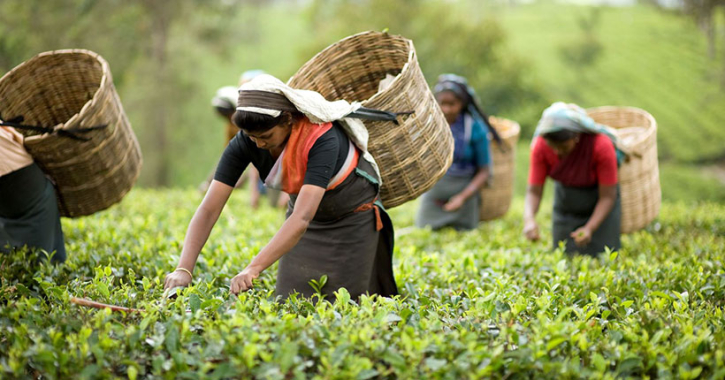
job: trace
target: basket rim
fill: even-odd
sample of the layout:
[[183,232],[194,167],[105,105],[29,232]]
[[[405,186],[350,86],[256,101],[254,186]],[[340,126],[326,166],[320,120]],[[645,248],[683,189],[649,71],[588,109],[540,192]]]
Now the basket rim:
[[407,71],[411,61],[415,58],[415,49],[412,40],[401,35],[384,32],[380,32],[372,30],[366,30],[343,38],[329,45],[308,60],[288,79],[287,84],[289,85],[293,79],[295,79],[302,68],[306,67],[311,62],[315,61],[319,56],[352,40],[370,36],[380,37],[381,36],[396,38],[405,41],[408,48],[408,53],[406,62],[401,69],[400,73],[396,75],[394,79],[385,90],[376,92],[374,95],[366,99],[358,101],[361,103],[369,102],[393,89],[401,79],[403,73]]
[[51,132],[46,132],[41,134],[30,136],[24,138],[41,137],[47,135],[56,129],[61,129],[73,122],[86,112],[90,104],[94,102],[101,90],[105,88],[108,81],[110,71],[108,62],[99,54],[87,49],[59,49],[39,53],[25,61],[22,62],[6,73],[0,79],[0,84],[9,77],[16,74],[24,67],[33,63],[37,60],[47,57],[66,54],[71,55],[85,55],[90,56],[101,64],[101,79],[91,98],[81,107],[79,111],[65,121],[50,128]]
[[368,34],[377,34],[386,36],[390,36],[402,39],[407,44],[408,52],[406,62],[401,69],[400,73],[398,73],[390,84],[383,91],[379,91],[369,98],[361,102],[372,102],[378,98],[383,96],[388,93],[393,91],[402,79],[404,73],[408,71],[410,64],[416,60],[416,53],[413,41],[401,35],[391,35],[387,33],[370,31],[369,30]]
[[[602,106],[586,109],[586,111],[589,116],[593,113],[624,113],[637,114],[645,117],[647,121],[646,125],[637,125],[645,130],[637,138],[626,145],[632,154],[627,154],[631,157],[641,157],[641,151],[639,151],[642,144],[654,138],[656,142],[657,124],[655,118],[650,113],[643,109],[637,107],[627,106]],[[610,127],[618,130],[621,128],[614,127],[610,125]]]
[[650,123],[647,127],[648,133],[654,133],[658,128],[656,120],[650,113],[643,109],[637,107],[627,106],[600,106],[586,109],[587,114],[595,113],[608,112],[626,112],[639,114],[643,115],[647,118]]
[[497,130],[499,134],[503,139],[507,139],[514,136],[520,135],[521,129],[520,125],[516,120],[509,119],[502,117],[498,117],[493,115],[488,118],[492,121],[492,124],[496,124],[496,121],[503,122],[510,124],[510,127],[503,133]]

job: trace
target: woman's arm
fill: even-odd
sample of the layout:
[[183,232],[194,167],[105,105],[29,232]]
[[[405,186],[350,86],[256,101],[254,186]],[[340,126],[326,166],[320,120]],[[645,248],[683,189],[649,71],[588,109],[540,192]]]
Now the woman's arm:
[[454,196],[443,206],[443,210],[449,212],[456,211],[471,197],[478,193],[485,184],[489,176],[490,171],[489,166],[480,167],[469,184],[458,194]]
[[543,185],[532,185],[528,185],[525,197],[524,214],[524,228],[523,232],[527,239],[534,241],[540,239],[538,225],[536,222],[535,217],[539,209],[543,193]]
[[260,178],[257,169],[252,167],[248,169],[250,186],[249,188],[250,196],[250,204],[253,209],[257,209],[259,206],[260,193],[259,189],[258,184]]
[[[233,188],[219,181],[213,180],[210,187],[201,204],[197,209],[189,224],[184,241],[181,256],[177,268],[183,268],[192,273],[194,268],[199,254],[207,240],[210,233],[232,192]],[[179,286],[187,286],[191,281],[191,276],[186,272],[179,270],[168,274],[165,279],[164,288],[171,288]]]
[[616,201],[617,193],[617,185],[610,186],[600,185],[599,188],[599,198],[596,204],[593,212],[586,224],[573,232],[570,235],[574,240],[577,245],[582,246],[588,244],[591,240],[592,233],[598,229],[603,221],[605,220],[613,208]]
[[294,211],[267,245],[256,255],[245,269],[232,279],[230,286],[230,293],[237,294],[242,291],[246,291],[253,287],[252,281],[258,277],[261,272],[270,266],[295,246],[302,237],[313,218],[325,193],[325,188],[313,185],[303,185],[296,201]]
[[528,184],[525,197],[524,212],[524,225],[523,232],[527,239],[534,241],[540,239],[539,228],[535,218],[541,203],[545,182],[549,172],[550,164],[546,157],[545,151],[550,150],[546,145],[545,141],[540,137],[536,137],[532,145],[529,161],[530,161],[528,179]]

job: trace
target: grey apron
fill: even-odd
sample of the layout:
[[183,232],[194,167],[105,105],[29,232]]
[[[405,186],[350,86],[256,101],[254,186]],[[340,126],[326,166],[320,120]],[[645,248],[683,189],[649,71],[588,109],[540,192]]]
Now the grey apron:
[[468,230],[477,228],[479,221],[480,196],[478,192],[473,196],[467,200],[461,208],[455,211],[451,212],[444,211],[442,207],[451,197],[457,195],[470,184],[472,177],[461,177],[446,175],[437,182],[430,190],[422,195],[421,202],[416,218],[416,226],[422,228],[429,225],[433,230],[445,227],[452,227],[458,230]]
[[554,181],[555,185],[554,204],[552,218],[552,231],[554,248],[557,248],[560,241],[565,241],[565,249],[567,253],[577,253],[595,256],[607,248],[618,251],[621,247],[621,204],[619,186],[617,186],[617,197],[614,205],[610,213],[595,232],[593,232],[591,242],[583,247],[578,247],[570,236],[571,232],[586,224],[593,212],[599,197],[597,186],[589,187],[570,187],[562,185],[559,181]]
[[55,191],[52,184],[36,164],[32,164],[26,167],[0,177],[0,252],[4,253],[27,245],[30,249],[40,249],[50,253],[55,252],[52,258],[52,262],[63,262],[66,257],[66,253]]
[[[364,294],[378,294],[384,296],[392,296],[398,293],[393,273],[392,260],[394,237],[392,222],[380,203],[372,207],[373,202],[377,199],[379,190],[377,175],[369,163],[361,158],[356,169],[336,188],[326,192],[313,219],[301,239],[292,249],[280,259],[277,277],[276,295],[284,299],[295,292],[310,298],[315,292],[309,281],[319,280],[323,275],[327,275],[327,283],[320,291],[329,298],[341,287],[346,288],[353,300]],[[287,216],[291,215],[297,195],[291,195]],[[382,222],[381,230],[377,229],[377,220]]]

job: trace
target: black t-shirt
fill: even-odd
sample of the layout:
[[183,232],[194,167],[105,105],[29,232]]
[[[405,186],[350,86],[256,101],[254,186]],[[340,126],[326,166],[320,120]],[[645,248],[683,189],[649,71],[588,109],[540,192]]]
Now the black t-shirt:
[[[338,172],[346,160],[349,148],[349,140],[341,126],[336,121],[330,130],[320,136],[311,149],[308,156],[307,170],[305,174],[304,183],[326,188],[334,174]],[[233,187],[237,182],[245,169],[251,163],[256,167],[262,180],[266,178],[276,162],[269,151],[259,148],[247,135],[240,131],[230,142],[224,152],[218,164],[215,174],[214,179]]]

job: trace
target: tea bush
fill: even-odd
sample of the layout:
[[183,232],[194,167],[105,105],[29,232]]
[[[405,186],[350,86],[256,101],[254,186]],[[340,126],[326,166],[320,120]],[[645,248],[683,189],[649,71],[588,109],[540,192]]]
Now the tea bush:
[[[330,303],[294,297],[282,304],[273,300],[276,266],[264,272],[256,289],[237,298],[228,294],[228,282],[273,235],[284,216],[278,209],[250,210],[242,192],[234,195],[200,257],[192,286],[180,291],[176,299],[163,298],[163,277],[176,266],[187,224],[201,197],[196,192],[179,190],[134,190],[121,205],[91,217],[64,221],[69,260],[63,265],[51,266],[20,253],[1,257],[0,312],[0,378],[77,378],[182,379],[267,378],[271,379],[472,378],[725,378],[725,273],[722,266],[725,247],[725,205],[664,203],[659,220],[646,230],[625,236],[621,252],[607,252],[598,258],[568,257],[559,250],[552,252],[548,242],[527,243],[520,233],[522,202],[518,200],[506,218],[482,225],[472,232],[443,231],[438,233],[412,227],[415,203],[390,211],[397,229],[394,266],[401,295],[392,299],[365,296],[356,303],[343,288]],[[144,310],[138,314],[86,308],[70,303],[70,297],[84,297],[101,302]],[[544,236],[549,236],[547,211],[540,216]]]

